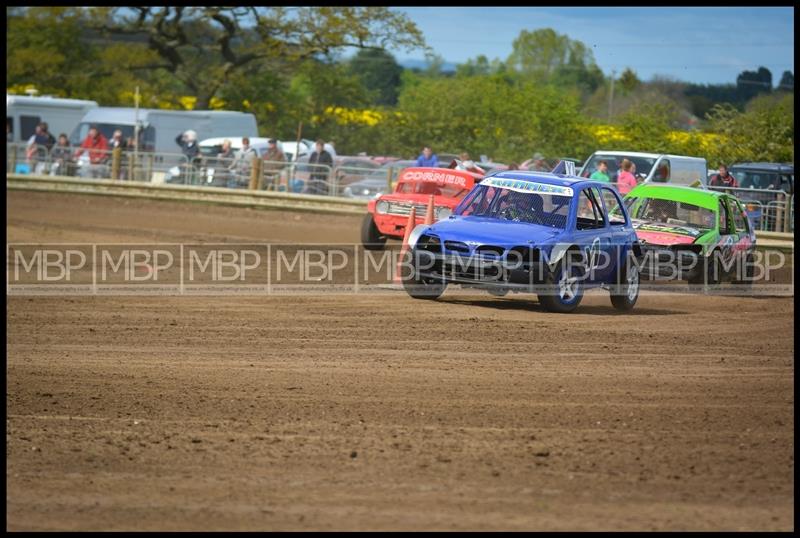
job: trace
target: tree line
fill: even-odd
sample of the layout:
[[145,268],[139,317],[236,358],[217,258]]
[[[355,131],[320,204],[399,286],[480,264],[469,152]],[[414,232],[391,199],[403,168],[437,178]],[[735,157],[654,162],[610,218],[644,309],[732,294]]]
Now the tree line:
[[[427,47],[420,31],[407,17],[384,7],[175,7],[93,8],[7,7],[8,90],[19,93],[31,85],[44,94],[95,100],[106,106],[133,106],[134,87],[140,87],[144,108],[222,108],[255,113],[262,135],[294,140],[301,123],[304,137],[333,139],[339,152],[413,156],[424,143],[440,151],[489,155],[497,161],[523,161],[536,151],[551,157],[587,157],[595,148],[662,151],[705,156],[711,164],[741,160],[793,161],[793,73],[784,71],[776,88],[766,68],[742,72],[734,83],[723,85],[689,84],[660,76],[644,82],[629,68],[613,80],[601,71],[587,45],[549,29],[522,31],[513,41],[512,53],[504,59],[480,56],[458,65],[454,73],[442,73],[442,59]],[[404,69],[386,49],[423,50],[429,60],[427,69]]]

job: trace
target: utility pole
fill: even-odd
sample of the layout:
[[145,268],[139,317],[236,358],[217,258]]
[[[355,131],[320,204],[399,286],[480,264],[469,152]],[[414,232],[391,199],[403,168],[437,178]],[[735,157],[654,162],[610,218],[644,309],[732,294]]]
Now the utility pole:
[[135,167],[138,163],[138,157],[140,136],[139,113],[139,105],[140,95],[139,86],[136,86],[134,100],[135,98],[135,114],[134,137],[134,154],[133,163],[129,168],[129,180],[135,180]]
[[611,122],[613,107],[614,88],[615,80],[616,70],[612,70],[609,98],[608,113],[608,119],[609,123]]

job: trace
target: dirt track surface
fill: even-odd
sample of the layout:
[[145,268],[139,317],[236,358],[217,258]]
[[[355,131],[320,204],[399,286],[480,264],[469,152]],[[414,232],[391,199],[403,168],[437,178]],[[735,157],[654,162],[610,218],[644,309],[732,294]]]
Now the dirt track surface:
[[[604,292],[590,293],[576,314],[559,316],[543,312],[535,300],[445,294],[438,302],[414,301],[403,294],[273,297],[7,297],[7,529],[198,530],[225,529],[305,530],[434,529],[438,530],[793,529],[794,311],[792,299],[671,296],[642,296],[633,315],[615,315]],[[8,206],[8,241],[98,241],[295,240],[326,225],[307,241],[356,241],[359,219],[286,214],[93,197],[10,192]]]

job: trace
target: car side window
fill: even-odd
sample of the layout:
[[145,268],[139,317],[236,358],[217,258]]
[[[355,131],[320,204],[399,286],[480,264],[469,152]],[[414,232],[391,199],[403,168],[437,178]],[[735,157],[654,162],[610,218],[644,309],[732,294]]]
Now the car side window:
[[728,215],[728,210],[726,205],[721,199],[719,202],[719,228],[720,234],[730,234],[728,223],[729,222]]
[[734,219],[735,227],[737,233],[744,232],[749,232],[748,227],[747,220],[742,210],[739,205],[736,201],[731,201],[730,204]]
[[622,210],[618,196],[613,190],[604,187],[602,190],[602,195],[605,203],[606,215],[607,213],[610,225],[624,225],[625,221],[624,214]]
[[602,204],[599,200],[599,193],[596,188],[585,188],[579,193],[576,228],[579,230],[594,229],[600,229],[605,227],[605,219],[602,208]]

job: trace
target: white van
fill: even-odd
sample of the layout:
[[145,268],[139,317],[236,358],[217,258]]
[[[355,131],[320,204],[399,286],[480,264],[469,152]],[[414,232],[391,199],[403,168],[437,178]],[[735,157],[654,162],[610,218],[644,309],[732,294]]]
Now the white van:
[[[258,133],[255,116],[249,113],[229,111],[190,111],[147,109],[138,109],[140,150],[161,153],[181,153],[181,148],[176,142],[176,138],[187,130],[195,130],[199,140],[214,137],[256,137]],[[99,107],[87,112],[70,136],[71,145],[80,145],[87,135],[90,125],[95,124],[105,137],[111,138],[115,129],[122,130],[124,139],[133,139],[137,118],[136,108]]]
[[7,135],[7,142],[26,143],[35,132],[35,127],[41,122],[46,122],[51,135],[56,139],[61,134],[70,134],[89,110],[99,108],[96,101],[56,98],[48,96],[34,97],[7,94]]
[[703,158],[664,154],[620,151],[596,151],[586,162],[578,174],[582,177],[590,177],[597,169],[597,163],[601,160],[606,161],[611,182],[615,182],[621,161],[626,158],[635,164],[637,181],[640,183],[647,182],[667,183],[690,186],[696,182],[704,187],[708,181],[707,161]]

